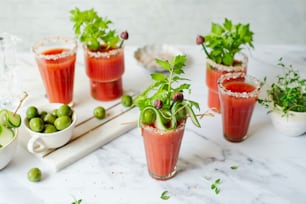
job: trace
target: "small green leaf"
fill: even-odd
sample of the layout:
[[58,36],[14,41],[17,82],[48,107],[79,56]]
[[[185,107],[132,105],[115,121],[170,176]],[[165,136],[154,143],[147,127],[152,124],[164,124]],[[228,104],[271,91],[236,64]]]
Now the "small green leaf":
[[165,61],[158,59],[156,59],[157,64],[161,66],[160,67],[165,69],[169,71],[170,71],[171,64],[170,66],[170,64],[167,60]]
[[169,193],[166,189],[163,193],[162,191],[161,198],[161,199],[166,200],[170,199]]
[[231,166],[230,168],[233,170],[237,170],[238,168],[238,166]]
[[220,24],[214,23],[212,23],[212,33],[217,35],[221,35],[224,29],[223,28]]
[[225,26],[226,30],[231,31],[232,29],[232,22],[228,19],[226,17],[224,24],[224,28]]
[[215,193],[218,194],[219,194],[220,190],[219,188],[215,188]]
[[161,73],[152,73],[151,76],[152,79],[156,81],[162,81],[166,79],[168,79]]
[[221,180],[220,178],[219,178],[215,180],[215,184],[219,184]]

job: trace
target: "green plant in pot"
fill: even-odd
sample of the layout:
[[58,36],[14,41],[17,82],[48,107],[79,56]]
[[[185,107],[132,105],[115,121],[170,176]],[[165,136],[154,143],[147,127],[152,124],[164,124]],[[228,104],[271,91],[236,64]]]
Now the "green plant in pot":
[[[258,99],[259,104],[263,105],[264,107],[268,109],[268,112],[271,116],[272,122],[276,129],[277,129],[284,134],[290,136],[298,136],[304,134],[306,131],[306,79],[301,77],[299,71],[294,69],[292,65],[286,66],[280,58],[278,65],[283,69],[284,73],[277,76],[276,81],[269,86],[266,91],[266,97]],[[262,86],[267,85],[266,78],[263,81]]]
[[200,127],[200,124],[194,112],[193,108],[199,109],[198,103],[191,100],[187,100],[184,95],[184,91],[190,91],[190,84],[181,82],[187,81],[189,80],[180,76],[184,73],[183,67],[185,66],[186,56],[179,55],[170,60],[172,61],[156,59],[157,64],[169,73],[155,73],[151,74],[153,81],[134,101],[134,104],[139,107],[140,110],[139,123],[144,141],[147,162],[149,174],[154,178],[160,180],[165,180],[174,176],[176,171],[176,165],[187,119],[189,116],[196,127]]
[[105,17],[99,16],[97,12],[93,9],[81,11],[77,8],[70,11],[71,16],[71,20],[74,24],[73,28],[76,36],[83,44],[85,58],[86,72],[90,79],[91,91],[91,95],[96,99],[102,101],[110,101],[119,98],[123,93],[122,76],[124,72],[124,49],[123,42],[128,39],[129,36],[127,31],[121,32],[120,37],[116,30],[110,28],[112,21]]
[[217,81],[221,75],[230,72],[247,72],[247,67],[248,59],[246,55],[242,53],[242,49],[249,47],[253,48],[253,33],[250,29],[250,24],[245,24],[239,23],[235,24],[229,19],[225,18],[223,24],[216,23],[212,23],[211,28],[211,32],[205,36],[198,35],[196,39],[196,44],[201,45],[207,58],[206,61],[206,84],[208,87],[208,106],[217,112],[220,112],[220,105],[218,93]]

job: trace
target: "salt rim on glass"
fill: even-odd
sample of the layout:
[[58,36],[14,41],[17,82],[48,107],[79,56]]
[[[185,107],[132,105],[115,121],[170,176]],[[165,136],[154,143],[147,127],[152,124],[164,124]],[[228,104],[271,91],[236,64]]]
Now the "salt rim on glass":
[[[36,55],[36,57],[48,60],[55,60],[69,56],[73,55],[76,53],[78,45],[77,41],[75,39],[67,37],[55,36],[53,37],[47,37],[43,39],[38,41],[34,44],[32,48],[32,52]],[[58,48],[60,47],[68,48],[69,49],[61,53],[57,54],[46,55],[42,53],[44,51],[53,48]]]
[[[218,80],[218,83],[219,91],[221,91],[221,93],[231,96],[239,98],[243,98],[258,97],[259,92],[261,85],[260,81],[254,77],[246,74],[243,72],[236,72],[234,73],[229,73],[222,75],[221,76]],[[234,92],[225,88],[223,84],[224,81],[226,80],[230,81],[231,80],[237,80],[235,79],[239,79],[244,82],[248,83],[248,81],[255,87],[253,91],[249,92]]]

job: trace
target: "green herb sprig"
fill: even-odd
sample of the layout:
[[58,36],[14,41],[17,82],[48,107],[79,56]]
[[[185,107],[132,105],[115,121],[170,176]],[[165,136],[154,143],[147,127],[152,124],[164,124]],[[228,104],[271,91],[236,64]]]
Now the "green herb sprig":
[[[242,23],[233,24],[231,20],[225,18],[224,24],[212,23],[211,27],[211,31],[208,35],[204,36],[198,36],[196,42],[202,45],[204,51],[208,58],[219,64],[221,64],[229,66],[233,65],[235,55],[243,49],[243,45],[253,48],[253,33],[250,29],[250,24],[240,24]],[[209,48],[209,51],[206,49]]]
[[[268,113],[275,111],[281,111],[284,116],[289,116],[289,111],[302,112],[306,112],[306,79],[302,79],[298,71],[293,69],[292,65],[287,66],[282,62],[282,58],[279,58],[278,66],[284,69],[285,73],[277,76],[277,81],[270,86],[267,90],[267,94],[266,98],[258,99],[258,102],[269,110]],[[263,87],[266,83],[266,76],[262,83]]]
[[110,48],[115,48],[120,40],[119,36],[114,29],[110,29],[110,24],[112,24],[112,21],[106,18],[100,17],[97,12],[93,9],[82,11],[78,8],[76,8],[70,11],[71,16],[70,19],[74,24],[73,28],[76,36],[80,41],[86,44],[88,49],[96,51],[100,49],[102,45],[106,46],[106,50]]
[[80,200],[76,200],[70,204],[81,204],[82,200],[83,199],[78,199]]
[[210,178],[206,177],[203,179],[206,179],[204,180],[210,184],[210,187],[215,193],[216,194],[218,195],[220,193],[220,189],[219,186],[221,182],[221,179],[219,178],[215,180],[213,180],[215,181],[211,183]]
[[170,199],[169,193],[166,189],[165,191],[163,191],[160,197],[161,199],[166,200]]
[[184,98],[183,92],[186,91],[190,92],[190,84],[186,83],[178,84],[182,81],[187,81],[189,80],[180,76],[184,73],[183,67],[185,66],[186,56],[182,55],[177,56],[173,57],[171,61],[156,59],[157,64],[158,64],[168,72],[168,75],[159,72],[150,74],[153,81],[134,101],[135,105],[140,108],[141,112],[139,120],[139,124],[150,124],[154,123],[157,128],[166,130],[175,129],[179,123],[186,119],[188,115],[192,120],[195,126],[200,127],[200,125],[195,114],[194,115],[193,107],[199,109],[199,105],[197,102],[185,99]]

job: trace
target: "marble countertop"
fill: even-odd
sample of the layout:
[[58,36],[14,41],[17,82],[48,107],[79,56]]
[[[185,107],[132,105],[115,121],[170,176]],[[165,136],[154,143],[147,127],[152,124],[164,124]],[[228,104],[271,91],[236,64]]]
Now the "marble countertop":
[[[138,128],[133,129],[74,163],[58,172],[54,172],[42,161],[27,151],[22,141],[26,132],[20,127],[19,144],[15,157],[7,167],[0,172],[0,204],[49,203],[69,204],[76,199],[82,199],[82,204],[114,203],[119,204],[136,203],[156,204],[160,203],[183,204],[187,203],[232,204],[257,204],[270,203],[287,204],[292,203],[299,204],[306,203],[306,194],[304,186],[306,182],[306,135],[298,137],[288,137],[275,130],[268,115],[263,107],[256,105],[249,131],[249,138],[241,143],[230,143],[223,138],[222,133],[221,117],[218,113],[213,117],[207,117],[200,120],[202,128],[196,128],[188,123],[183,140],[177,166],[178,172],[175,177],[167,181],[156,181],[148,175],[142,138]],[[260,79],[264,77],[274,78],[280,71],[276,66],[278,58],[283,57],[285,63],[291,64],[300,70],[303,77],[306,77],[306,46],[268,45],[257,45],[255,49],[247,51],[249,58],[248,73]],[[207,105],[207,91],[205,83],[205,61],[204,54],[199,46],[177,46],[181,51],[187,55],[186,77],[191,78],[192,92],[189,98],[200,101],[202,111],[208,110]],[[30,104],[47,103],[42,82],[39,77],[39,73],[31,53],[21,53],[18,57],[17,71],[22,74],[18,75],[22,89],[28,91],[29,97],[25,102],[22,111]],[[80,49],[76,67],[75,89],[74,98],[76,111],[83,110],[80,117],[91,114],[93,107],[101,103],[92,99],[89,94],[89,83],[85,74],[82,53]],[[149,72],[141,67],[132,56],[137,47],[127,46],[125,50],[126,71],[124,77],[124,86],[126,90],[132,89],[136,90],[150,82]],[[36,184],[27,180],[27,171],[33,167],[39,167],[43,173],[42,180]],[[210,188],[211,183],[218,178],[222,179],[219,185],[220,192],[217,196]],[[163,191],[169,191],[170,200],[162,200],[160,197]],[[237,170],[232,170],[230,166],[238,166]]]

